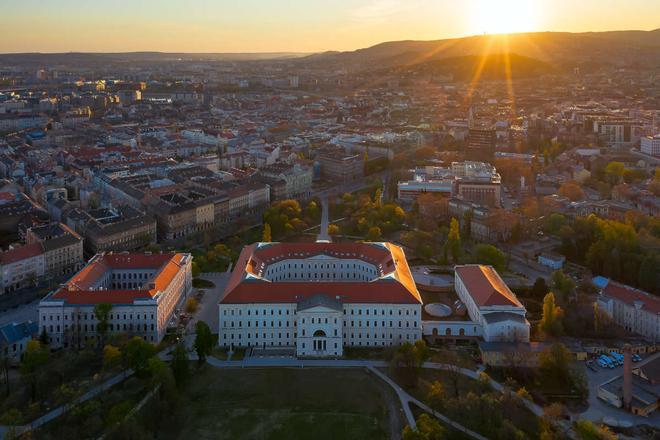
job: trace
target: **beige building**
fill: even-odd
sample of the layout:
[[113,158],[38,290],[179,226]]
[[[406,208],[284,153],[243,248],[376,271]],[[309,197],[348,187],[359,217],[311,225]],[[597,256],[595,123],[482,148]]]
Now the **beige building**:
[[97,254],[87,265],[65,284],[41,300],[39,306],[39,333],[47,333],[51,348],[93,346],[98,343],[100,335],[96,332],[99,324],[93,309],[97,304],[106,303],[111,305],[108,322],[108,335],[140,336],[146,341],[156,344],[162,340],[175,309],[185,300],[192,288],[191,255],[179,253],[149,254],[135,253]]
[[66,225],[59,223],[53,223],[45,225],[31,228],[27,231],[26,237],[27,245],[37,243],[42,244],[44,259],[44,268],[46,274],[55,277],[73,273],[79,270],[84,265],[83,246],[83,238]]

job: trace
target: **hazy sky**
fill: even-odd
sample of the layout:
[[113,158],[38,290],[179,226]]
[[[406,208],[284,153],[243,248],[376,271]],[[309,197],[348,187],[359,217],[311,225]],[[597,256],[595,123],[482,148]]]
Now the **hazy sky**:
[[179,52],[241,52],[350,50],[386,41],[409,39],[437,39],[463,36],[487,32],[528,31],[588,31],[633,29],[650,30],[660,27],[660,0],[109,0],[0,0],[0,52],[133,51],[147,50]]

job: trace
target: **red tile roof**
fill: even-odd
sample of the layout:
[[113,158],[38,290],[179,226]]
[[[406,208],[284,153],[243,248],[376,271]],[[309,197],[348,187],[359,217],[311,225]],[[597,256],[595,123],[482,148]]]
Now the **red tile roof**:
[[[226,289],[221,303],[294,303],[319,293],[337,297],[341,302],[352,303],[388,303],[411,304],[422,303],[402,249],[390,243],[279,243],[261,244],[255,243],[244,248],[239,257]],[[380,273],[381,278],[366,282],[341,282],[323,281],[301,282],[272,282],[261,277],[268,265],[286,259],[303,259],[318,255],[323,255],[345,259],[359,259],[374,265]]]
[[523,307],[515,295],[504,282],[496,271],[491,266],[477,265],[464,265],[455,267],[455,272],[460,278],[477,305],[478,306],[506,306]]
[[641,309],[651,313],[660,314],[660,299],[648,293],[623,284],[618,283],[610,280],[602,291],[603,294],[609,297],[616,299],[634,307],[637,301],[641,302]]
[[[119,254],[100,254],[95,256],[84,268],[68,281],[65,285],[52,295],[52,299],[64,299],[67,303],[78,304],[94,304],[106,302],[114,304],[129,304],[138,299],[149,299],[153,297],[160,291],[165,290],[179,271],[184,254],[178,253],[151,254],[129,253],[121,253]],[[156,275],[144,284],[154,283],[154,288],[130,289],[117,289],[89,290],[107,271],[114,269],[120,270],[143,269],[152,269],[157,271]]]
[[41,243],[33,243],[35,244],[26,245],[14,248],[4,252],[0,253],[0,264],[6,265],[37,256],[43,253],[43,248]]

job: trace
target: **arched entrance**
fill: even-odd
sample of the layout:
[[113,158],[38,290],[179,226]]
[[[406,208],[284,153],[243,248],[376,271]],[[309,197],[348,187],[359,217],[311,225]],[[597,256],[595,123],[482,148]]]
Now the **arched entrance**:
[[315,352],[325,352],[326,348],[327,348],[326,335],[324,331],[322,330],[316,330],[313,335],[313,348]]

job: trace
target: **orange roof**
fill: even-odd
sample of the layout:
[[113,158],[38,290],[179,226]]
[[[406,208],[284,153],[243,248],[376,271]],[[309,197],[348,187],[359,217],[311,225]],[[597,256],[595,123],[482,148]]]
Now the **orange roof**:
[[[399,246],[388,243],[256,243],[245,247],[241,252],[227,286],[221,303],[293,303],[319,293],[333,296],[343,302],[352,303],[423,303],[414,282],[403,251]],[[341,259],[358,259],[374,265],[379,272],[379,277],[371,281],[355,282],[313,281],[309,282],[272,282],[261,277],[269,264],[288,259],[304,259],[319,255],[324,255]]]
[[[181,267],[181,261],[185,254],[178,253],[151,254],[131,253],[114,254],[98,254],[79,272],[73,277],[61,288],[52,295],[52,299],[62,299],[69,303],[80,304],[95,304],[105,302],[116,304],[132,303],[135,299],[147,299],[152,298],[160,291],[165,290],[178,273]],[[145,285],[153,284],[153,288],[127,289],[118,289],[90,290],[106,272],[113,270],[150,269],[156,270],[156,275],[147,281]]]
[[515,295],[509,288],[492,266],[478,265],[464,265],[455,267],[455,272],[460,278],[477,305],[480,306],[508,306],[523,307]]
[[623,284],[618,283],[613,281],[609,281],[605,288],[601,292],[607,296],[623,302],[630,306],[634,306],[636,302],[640,304],[640,308],[651,313],[660,314],[660,299],[648,293]]

